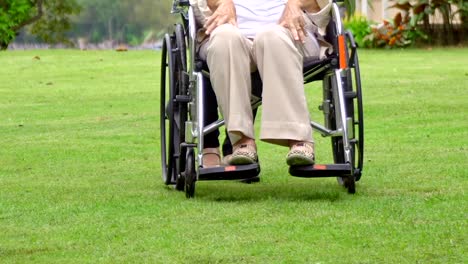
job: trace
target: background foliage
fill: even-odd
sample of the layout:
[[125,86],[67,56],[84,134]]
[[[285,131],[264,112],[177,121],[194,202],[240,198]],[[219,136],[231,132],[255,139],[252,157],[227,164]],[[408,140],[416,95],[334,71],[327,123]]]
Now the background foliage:
[[157,1],[151,0],[123,0],[119,1],[111,0],[78,0],[83,9],[79,16],[75,18],[76,27],[71,36],[76,37],[80,36],[86,38],[91,42],[101,42],[106,40],[124,43],[135,44],[139,44],[147,37],[155,36],[176,21],[176,16],[169,14],[172,4],[172,0],[161,0]]
[[[402,0],[392,0],[394,4],[390,7],[400,10],[396,15],[393,22],[397,27],[401,25],[414,32],[414,38],[425,40],[432,44],[434,43],[447,45],[460,42],[467,36],[468,22],[468,1],[464,0],[420,0],[416,1]],[[457,22],[461,25],[457,28],[456,26]],[[438,18],[440,22],[435,22]]]
[[358,15],[354,15],[354,16],[347,17],[344,21],[345,28],[350,31],[353,35],[357,44],[361,47],[366,47],[370,45],[368,40],[364,39],[371,33],[371,21],[369,21],[366,17]]
[[[25,43],[39,41],[51,43],[103,43],[110,47],[119,44],[139,45],[146,42],[153,43],[178,20],[178,16],[170,14],[173,0],[0,0],[0,45],[4,48],[20,33],[17,41]],[[346,27],[352,31],[361,47],[403,47],[420,43],[424,44],[451,45],[466,42],[468,34],[468,0],[392,0],[389,9],[400,10],[395,17],[387,21],[371,21],[355,13],[356,7],[354,0],[344,0],[347,15]],[[372,8],[372,1],[368,1],[368,5]]]
[[44,13],[40,19],[30,27],[30,32],[35,35],[40,39],[48,43],[60,43],[71,44],[66,32],[72,28],[72,22],[71,17],[76,14],[78,14],[81,9],[76,0],[46,0],[44,3]]
[[[139,44],[147,38],[154,38],[159,34],[167,29],[177,18],[170,13],[173,0],[123,0],[117,1],[111,0],[0,0],[0,40],[4,48],[21,32],[19,40],[27,42],[40,41],[51,43],[70,43],[80,38],[93,43],[108,41],[112,43],[120,43]],[[40,18],[31,20],[35,16],[39,15],[41,9]],[[28,24],[33,24],[25,28]]]
[[23,21],[29,19],[30,15],[30,9],[32,9],[32,5],[30,1],[24,0],[15,1],[9,0],[4,1],[0,2],[0,44],[2,49],[6,48],[8,43],[15,37],[15,27]]
[[348,16],[345,22],[346,28],[352,32],[356,40],[361,47],[384,47],[382,48],[404,47],[412,45],[453,45],[466,43],[468,35],[468,1],[452,0],[420,0],[416,1],[402,0],[392,0],[388,9],[397,10],[396,15],[391,19],[376,22],[370,21],[365,17],[357,15]]
[[68,43],[68,38],[65,34],[71,27],[70,17],[80,11],[80,7],[75,0],[0,0],[0,49],[6,49],[8,45],[16,36],[22,28],[28,25],[33,24],[29,31],[44,41],[51,43]]

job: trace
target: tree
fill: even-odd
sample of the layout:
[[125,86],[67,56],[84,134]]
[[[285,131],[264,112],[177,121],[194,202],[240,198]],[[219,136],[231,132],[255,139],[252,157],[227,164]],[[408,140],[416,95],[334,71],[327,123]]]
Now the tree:
[[83,8],[79,16],[74,19],[76,26],[74,32],[72,33],[73,37],[84,37],[93,43],[97,43],[105,41],[109,41],[113,43],[120,43],[139,44],[149,32],[158,32],[165,29],[173,23],[179,18],[171,14],[172,0],[121,0],[117,1],[113,0],[76,0]]
[[5,50],[14,39],[21,29],[28,25],[32,25],[30,32],[49,43],[66,42],[67,38],[65,36],[66,31],[71,28],[70,20],[70,16],[79,12],[80,9],[75,0],[0,0],[0,49]]

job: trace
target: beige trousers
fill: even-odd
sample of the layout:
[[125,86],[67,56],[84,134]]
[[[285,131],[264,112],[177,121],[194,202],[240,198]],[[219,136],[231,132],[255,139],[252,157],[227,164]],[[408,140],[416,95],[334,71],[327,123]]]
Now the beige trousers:
[[304,91],[303,78],[303,57],[306,52],[319,54],[319,49],[305,51],[304,45],[293,40],[289,30],[279,25],[266,29],[258,34],[254,40],[246,39],[237,28],[229,24],[225,24],[218,27],[212,32],[206,45],[201,50],[201,58],[205,56],[210,70],[210,78],[232,143],[234,144],[240,139],[242,134],[250,138],[255,138],[254,132],[252,111],[250,102],[251,92],[251,72],[258,69],[263,82],[262,105],[262,114],[260,139],[267,142],[287,146],[289,140],[312,142],[312,131],[308,109]]

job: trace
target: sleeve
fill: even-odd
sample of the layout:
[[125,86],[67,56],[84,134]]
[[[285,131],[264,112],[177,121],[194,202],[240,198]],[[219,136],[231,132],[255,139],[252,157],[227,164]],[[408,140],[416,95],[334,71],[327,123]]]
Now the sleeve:
[[326,32],[327,27],[331,17],[330,13],[332,5],[332,0],[316,0],[320,7],[320,11],[316,13],[305,13],[305,17],[306,23],[305,29],[307,30],[309,37],[315,38],[320,48],[318,58],[323,59],[333,52],[333,46],[324,39]]
[[307,14],[308,16],[318,28],[318,32],[322,35],[325,35],[326,28],[330,20],[330,13],[332,5],[332,0],[317,0],[317,2],[320,8],[320,11],[316,13],[309,13]]
[[208,8],[206,0],[190,0],[190,3],[194,13],[195,19],[199,25],[203,25],[206,21],[207,17],[209,17],[212,13],[210,9]]

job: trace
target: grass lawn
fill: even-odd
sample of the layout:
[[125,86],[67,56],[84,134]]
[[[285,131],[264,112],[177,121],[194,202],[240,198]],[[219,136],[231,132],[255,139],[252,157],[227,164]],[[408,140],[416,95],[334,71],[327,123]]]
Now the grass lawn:
[[[466,192],[468,181],[468,48],[459,49],[407,50],[361,50],[360,55],[363,84],[366,130],[365,169],[355,195],[350,195],[332,179],[300,179],[289,176],[285,162],[286,148],[259,143],[259,153],[262,164],[261,183],[246,185],[236,182],[201,182],[197,184],[196,199],[187,200],[184,194],[165,187],[160,176],[159,125],[159,51],[133,51],[122,53],[106,51],[41,50],[0,52],[0,263],[353,263],[468,263],[468,209]],[[316,135],[318,160],[326,162],[330,154],[330,141]],[[320,95],[316,84],[306,91],[311,95],[311,108],[316,109]]]

